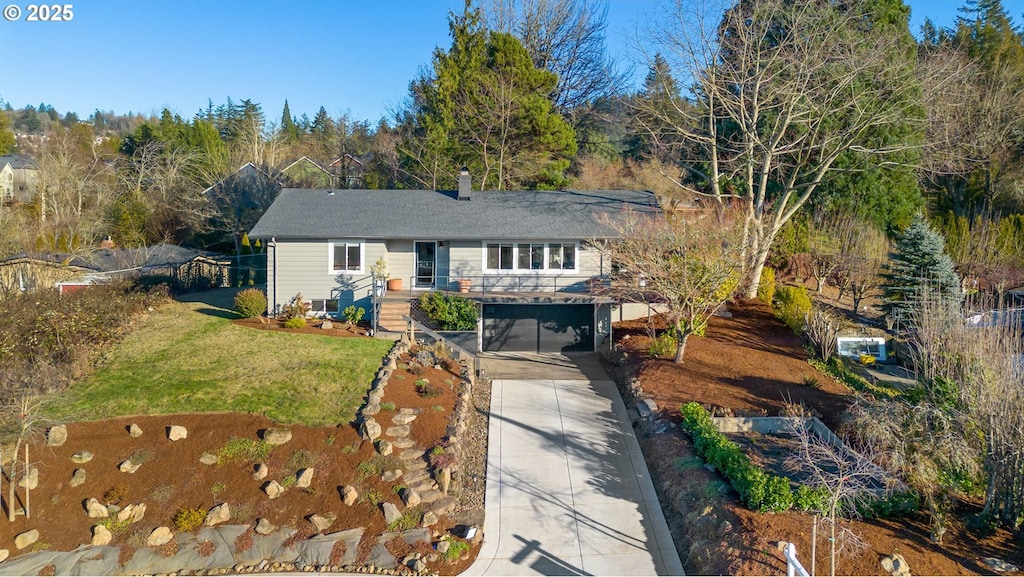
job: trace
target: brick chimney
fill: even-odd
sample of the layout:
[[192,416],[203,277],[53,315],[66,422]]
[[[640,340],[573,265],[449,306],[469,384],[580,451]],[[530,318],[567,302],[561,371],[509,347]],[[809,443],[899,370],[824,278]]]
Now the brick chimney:
[[458,177],[458,200],[470,200],[471,196],[471,177],[467,167],[463,166]]
[[112,249],[116,246],[111,237],[108,235],[103,238],[100,244],[100,249]]

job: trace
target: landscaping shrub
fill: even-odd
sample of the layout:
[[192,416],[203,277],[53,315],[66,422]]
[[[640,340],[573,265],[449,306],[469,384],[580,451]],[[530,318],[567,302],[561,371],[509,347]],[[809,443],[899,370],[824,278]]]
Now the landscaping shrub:
[[430,383],[428,379],[419,379],[414,384],[416,392],[423,398],[432,398],[440,396],[441,392],[438,388]]
[[349,325],[356,325],[363,317],[365,313],[365,309],[361,307],[358,308],[354,305],[350,305],[344,309],[342,314]]
[[294,329],[306,327],[307,323],[305,318],[301,317],[293,317],[287,319],[284,324],[285,327]]
[[216,452],[220,462],[224,463],[241,461],[250,462],[261,462],[266,460],[275,446],[258,439],[232,437],[221,447]]
[[664,331],[652,341],[648,351],[648,357],[655,358],[674,357],[677,347],[677,340],[674,334],[670,331]]
[[179,532],[191,532],[200,527],[206,519],[207,513],[205,510],[197,508],[185,508],[178,511],[174,516],[173,521],[175,526]]
[[42,394],[62,389],[75,376],[84,372],[100,352],[109,350],[109,346],[127,333],[133,320],[151,308],[167,301],[168,296],[165,287],[144,291],[128,282],[110,282],[91,286],[79,292],[61,295],[53,288],[9,295],[0,300],[0,381],[5,384],[0,395],[0,402],[8,406],[11,397],[24,391]]
[[810,297],[805,287],[783,286],[776,291],[774,296],[775,306],[775,314],[797,334],[801,334],[804,328],[805,316],[811,311],[812,305]]
[[289,319],[298,318],[305,319],[310,310],[311,306],[310,303],[306,302],[302,294],[301,293],[297,293],[288,304],[282,306],[281,311],[281,316],[285,319]]
[[448,563],[453,563],[459,560],[464,553],[469,550],[469,544],[464,541],[456,539],[449,540],[449,547],[441,556],[444,561]]
[[773,304],[776,287],[776,278],[775,269],[767,266],[763,268],[757,292],[757,297],[762,301],[770,306]]
[[259,289],[246,289],[236,294],[234,301],[234,308],[236,312],[244,318],[253,318],[262,316],[267,309],[267,299],[265,294]]
[[726,478],[749,508],[756,511],[785,511],[793,505],[793,498],[788,479],[781,477],[768,475],[758,467],[752,464],[740,448],[717,430],[709,413],[698,404],[690,402],[681,408],[684,428],[692,437],[697,454],[714,467]]
[[448,295],[438,291],[431,291],[422,295],[419,302],[421,310],[442,330],[475,330],[477,317],[477,306],[474,301],[455,295]]

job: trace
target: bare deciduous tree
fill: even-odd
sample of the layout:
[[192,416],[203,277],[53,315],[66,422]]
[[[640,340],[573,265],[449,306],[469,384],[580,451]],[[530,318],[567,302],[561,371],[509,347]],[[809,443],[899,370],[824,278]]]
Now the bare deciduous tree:
[[556,73],[558,82],[552,101],[558,110],[571,117],[598,98],[614,94],[623,78],[608,55],[605,46],[605,32],[607,25],[607,3],[581,0],[491,0],[484,10],[489,28],[509,33],[517,37],[529,53],[535,66]]
[[656,33],[662,52],[691,90],[671,107],[655,107],[639,111],[660,121],[652,128],[664,142],[678,142],[686,176],[677,183],[691,192],[722,202],[729,198],[740,198],[746,213],[744,271],[740,294],[753,299],[771,243],[783,225],[818,192],[819,186],[836,168],[836,160],[849,151],[877,155],[896,153],[913,145],[896,139],[883,144],[864,139],[866,133],[907,126],[915,117],[913,68],[893,55],[904,54],[899,33],[865,28],[871,12],[860,1],[846,2],[839,11],[833,3],[757,0],[732,4],[721,14],[722,3],[677,0],[674,11]]
[[677,344],[674,362],[683,362],[687,340],[692,334],[703,335],[710,317],[732,296],[739,277],[738,258],[743,247],[736,241],[738,219],[722,210],[713,209],[694,213],[674,224],[661,216],[655,217],[628,211],[605,220],[605,225],[615,232],[614,239],[595,242],[602,254],[618,271],[613,277],[610,291],[623,300],[658,305],[667,311],[662,314],[672,328]]
[[[879,497],[879,493],[888,490],[885,472],[872,461],[873,454],[867,453],[857,454],[818,435],[804,420],[792,427],[797,440],[797,450],[786,459],[786,469],[806,475],[806,485],[821,492],[825,497],[816,512],[821,514],[829,528],[830,575],[835,576],[837,557],[846,547],[860,548],[866,546],[865,542],[848,528],[840,526],[842,516],[856,516],[861,507],[868,505]],[[812,554],[812,575],[815,554],[815,550]],[[816,541],[811,548],[816,549]]]
[[[1020,155],[1016,137],[1024,127],[1020,111],[1024,106],[1024,86],[1001,77],[998,70],[989,76],[978,62],[974,62],[958,50],[944,45],[931,47],[923,53],[918,69],[928,119],[925,142],[927,147],[922,157],[921,173],[926,183],[943,192],[941,201],[958,215],[972,216],[975,210],[990,207],[1000,194],[1010,194],[1014,189],[1003,186],[1003,182],[1020,179],[1021,171],[1019,165]],[[972,198],[970,176],[980,170],[983,177],[980,198]]]
[[858,313],[862,301],[878,287],[881,281],[880,275],[882,264],[886,261],[890,248],[890,244],[885,234],[866,220],[850,217],[850,225],[846,228],[847,234],[837,257],[838,263],[832,274],[833,283],[840,290],[837,299],[841,301],[847,290],[852,295],[854,313]]

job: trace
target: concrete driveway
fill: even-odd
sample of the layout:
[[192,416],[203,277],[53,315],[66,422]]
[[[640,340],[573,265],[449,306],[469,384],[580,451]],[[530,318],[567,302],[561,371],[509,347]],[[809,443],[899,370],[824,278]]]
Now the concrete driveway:
[[[682,575],[683,570],[663,516],[651,480],[618,391],[592,354],[575,356],[541,355],[514,359],[484,359],[484,370],[493,378],[490,423],[484,540],[478,559],[463,575]],[[564,378],[542,378],[538,373],[554,374]]]

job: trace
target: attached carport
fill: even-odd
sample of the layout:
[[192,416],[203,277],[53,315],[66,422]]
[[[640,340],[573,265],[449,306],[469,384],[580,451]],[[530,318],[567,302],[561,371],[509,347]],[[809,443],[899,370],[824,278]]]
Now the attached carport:
[[485,352],[521,352],[542,353],[595,352],[610,334],[610,308],[596,299],[533,299],[528,302],[519,301],[481,302],[482,333],[481,338],[481,350]]

